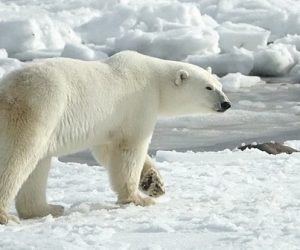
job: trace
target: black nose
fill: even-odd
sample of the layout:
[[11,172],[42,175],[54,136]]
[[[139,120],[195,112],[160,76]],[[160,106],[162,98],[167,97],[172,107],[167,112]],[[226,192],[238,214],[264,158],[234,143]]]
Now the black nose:
[[230,108],[231,106],[230,102],[222,102],[221,105],[222,110],[224,110],[224,111]]

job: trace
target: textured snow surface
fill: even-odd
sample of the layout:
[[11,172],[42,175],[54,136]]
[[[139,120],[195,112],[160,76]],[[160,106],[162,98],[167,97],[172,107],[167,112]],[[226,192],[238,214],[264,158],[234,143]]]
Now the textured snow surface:
[[[226,150],[217,152],[192,153],[194,152],[181,153],[166,151],[157,151],[156,162],[165,180],[167,193],[157,201],[156,205],[144,208],[131,205],[122,207],[115,205],[115,196],[110,189],[106,171],[99,166],[91,167],[74,163],[65,164],[54,160],[48,190],[50,202],[62,204],[66,207],[65,215],[59,218],[46,217],[39,219],[22,221],[20,225],[12,223],[6,226],[0,226],[1,249],[139,249],[298,249],[300,242],[299,226],[300,220],[300,198],[299,179],[300,154],[272,156],[257,150],[235,151]],[[300,140],[289,144],[300,147]]]
[[[221,76],[230,73],[238,72],[248,75],[249,73],[261,76],[279,76],[286,75],[299,62],[300,10],[300,2],[291,0],[254,0],[250,1],[238,0],[158,0],[154,1],[126,0],[88,0],[84,1],[76,0],[72,1],[62,0],[25,0],[1,0],[0,5],[0,49],[5,49],[9,57],[24,61],[40,58],[63,56],[87,60],[93,60],[100,59],[126,49],[135,50],[142,53],[166,59],[190,61],[201,66],[204,64],[212,67],[213,72]],[[3,68],[0,63],[0,75],[10,70]],[[248,53],[236,53],[236,49],[248,50]],[[299,77],[293,77],[297,82]]]

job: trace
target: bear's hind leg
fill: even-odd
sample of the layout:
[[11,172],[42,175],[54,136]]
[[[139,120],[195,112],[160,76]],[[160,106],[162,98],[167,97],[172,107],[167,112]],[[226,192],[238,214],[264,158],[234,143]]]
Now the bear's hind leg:
[[8,113],[9,117],[6,117],[7,121],[0,116],[0,224],[6,224],[10,218],[6,212],[9,205],[16,197],[20,189],[29,176],[34,171],[37,164],[42,155],[45,153],[45,147],[51,130],[46,130],[43,123],[37,123],[37,117],[33,122],[33,119],[24,115],[19,119],[13,119],[13,114]]
[[110,157],[108,169],[109,171],[111,183],[113,190],[117,193],[118,197],[118,203],[122,204],[133,203],[136,205],[145,206],[154,204],[154,201],[149,197],[142,197],[138,189],[139,185],[140,177],[143,166],[145,159],[148,147],[148,139],[147,141],[136,143],[129,143],[125,141],[112,145],[110,152]]
[[19,217],[25,219],[37,217],[42,217],[46,216],[50,214],[55,217],[63,215],[64,207],[59,205],[52,205],[47,203],[46,192],[48,175],[51,163],[51,157],[47,157],[47,158],[40,160],[35,169],[31,174],[26,181],[22,186],[16,198],[16,207]]
[[9,220],[13,217],[6,214],[7,208],[10,203],[16,196],[19,189],[23,183],[27,178],[33,170],[33,167],[28,166],[35,166],[37,161],[38,160],[32,159],[30,160],[26,159],[23,165],[21,161],[22,158],[16,157],[14,155],[10,157],[11,160],[6,164],[0,166],[0,224],[7,224],[8,220]]

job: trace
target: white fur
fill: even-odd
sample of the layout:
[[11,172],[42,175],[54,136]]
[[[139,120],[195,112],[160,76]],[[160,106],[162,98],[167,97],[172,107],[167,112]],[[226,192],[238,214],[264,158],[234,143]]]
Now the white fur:
[[[112,187],[117,194],[119,203],[133,203],[144,206],[152,203],[151,199],[140,195],[138,189],[139,180],[156,120],[158,116],[174,116],[218,111],[220,103],[228,100],[222,91],[220,83],[207,71],[186,63],[162,60],[127,51],[116,54],[104,61],[87,62],[70,59],[52,59],[37,63],[11,73],[2,80],[0,89],[0,224],[6,223],[9,217],[6,212],[9,203],[16,197],[16,206],[20,217],[28,218],[50,214],[58,217],[64,211],[61,206],[48,205],[46,199],[46,185],[51,157],[70,153],[90,147],[98,159],[103,158],[109,171]],[[206,90],[206,86],[211,86],[213,91]]]

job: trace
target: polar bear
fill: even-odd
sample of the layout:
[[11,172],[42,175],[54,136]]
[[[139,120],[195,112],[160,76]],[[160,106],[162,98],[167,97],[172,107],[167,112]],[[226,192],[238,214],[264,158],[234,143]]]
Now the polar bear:
[[2,79],[0,88],[0,224],[6,224],[11,217],[7,212],[8,205],[15,199],[17,212],[20,218],[41,217],[50,214],[57,217],[63,214],[63,206],[47,204],[46,186],[51,157],[58,156],[90,148],[96,158],[103,161],[107,166],[112,188],[117,195],[118,203],[123,204],[132,203],[143,206],[153,204],[152,198],[143,196],[138,191],[139,181],[144,162],[148,160],[147,151],[157,118],[164,115],[168,117],[211,112],[223,112],[230,107],[230,101],[222,91],[220,82],[207,71],[197,66],[182,62],[164,60],[129,51],[125,51],[116,54],[106,60],[89,62],[65,58],[49,59],[35,63],[11,73]]

